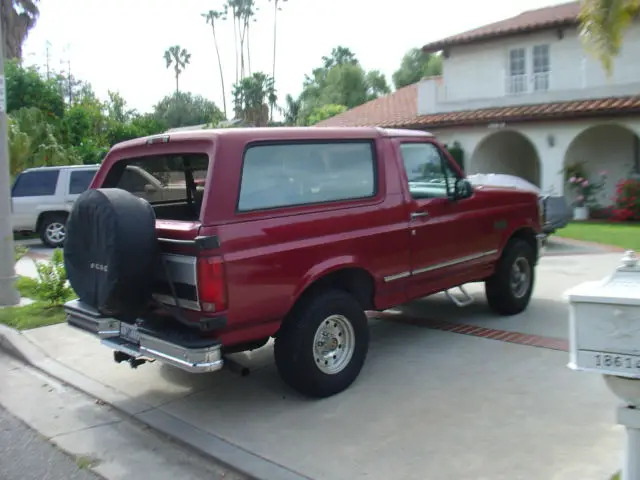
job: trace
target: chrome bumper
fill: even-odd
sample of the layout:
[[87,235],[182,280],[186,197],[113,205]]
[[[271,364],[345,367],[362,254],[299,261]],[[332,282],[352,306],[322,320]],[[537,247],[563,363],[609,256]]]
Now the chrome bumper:
[[165,329],[155,329],[145,321],[139,321],[136,327],[125,323],[126,336],[121,333],[121,322],[113,318],[103,316],[93,308],[76,299],[65,304],[65,309],[68,324],[98,337],[103,345],[138,359],[150,359],[162,362],[192,373],[206,373],[220,370],[223,366],[221,344],[215,340],[194,338],[188,339],[189,335],[183,332],[175,335]]

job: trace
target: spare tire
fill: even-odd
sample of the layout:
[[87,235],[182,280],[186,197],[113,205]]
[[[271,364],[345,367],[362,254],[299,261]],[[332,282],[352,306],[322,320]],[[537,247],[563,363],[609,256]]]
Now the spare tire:
[[125,319],[136,318],[149,304],[156,270],[160,259],[155,223],[155,214],[151,205],[146,201],[124,190],[115,188],[85,190],[77,199],[67,221],[67,235],[64,251],[64,262],[69,282],[81,301],[95,308],[102,314]]

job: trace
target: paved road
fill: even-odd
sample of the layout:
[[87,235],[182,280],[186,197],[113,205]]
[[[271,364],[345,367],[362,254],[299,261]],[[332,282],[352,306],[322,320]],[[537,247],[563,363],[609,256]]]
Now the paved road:
[[8,412],[0,405],[0,480],[96,480],[100,478],[86,469],[79,468],[78,464],[82,465],[83,459],[77,461],[65,454]]

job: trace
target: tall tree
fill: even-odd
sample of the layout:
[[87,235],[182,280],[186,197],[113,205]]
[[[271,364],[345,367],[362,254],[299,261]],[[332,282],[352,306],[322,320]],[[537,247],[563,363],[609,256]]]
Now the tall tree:
[[170,47],[165,51],[164,56],[166,63],[166,68],[170,68],[173,64],[176,86],[176,94],[179,93],[179,77],[184,71],[186,67],[190,62],[191,54],[186,49],[181,47],[178,44]]
[[581,26],[581,35],[586,46],[599,60],[609,76],[613,69],[613,60],[621,51],[625,33],[632,23],[640,14],[640,0],[583,0],[580,16]]
[[4,54],[5,58],[12,59],[22,60],[22,47],[27,37],[29,32],[35,25],[39,16],[39,11],[38,6],[39,0],[0,0],[0,16],[2,19],[3,40]]
[[227,2],[224,9],[231,10],[231,17],[233,22],[234,36],[235,62],[235,83],[238,83],[240,78],[239,73],[239,63],[238,40],[238,29],[237,24],[238,14],[237,12],[238,0],[227,0]]
[[442,57],[438,54],[432,54],[424,52],[419,48],[412,48],[403,56],[400,67],[393,73],[392,78],[395,88],[398,89],[415,83],[419,81],[423,78],[442,74]]
[[[287,0],[269,0],[270,2],[273,1],[274,8],[273,27],[273,56],[272,77],[275,84],[276,78],[276,65],[277,43],[277,22],[278,12],[282,10],[280,4],[289,1]],[[273,120],[273,108],[270,113],[270,119]]]
[[228,11],[227,6],[226,6],[220,11],[213,10],[201,15],[206,19],[207,23],[211,25],[214,42],[219,69],[223,100],[223,107],[225,118],[227,118],[226,93],[222,65],[216,33],[216,25],[218,21],[222,20],[222,21],[226,20]]
[[283,110],[284,117],[284,121],[285,125],[289,126],[293,126],[298,125],[300,113],[302,105],[301,99],[296,99],[288,93],[285,98],[285,106]]

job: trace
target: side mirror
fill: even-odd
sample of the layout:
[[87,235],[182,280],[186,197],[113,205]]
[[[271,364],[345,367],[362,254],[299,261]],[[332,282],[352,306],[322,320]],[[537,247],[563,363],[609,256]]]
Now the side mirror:
[[461,178],[456,181],[454,188],[453,196],[453,200],[459,200],[469,198],[473,195],[473,188],[471,183],[465,178]]
[[145,193],[152,194],[156,192],[157,190],[155,186],[151,184],[145,184],[145,185],[144,189]]

